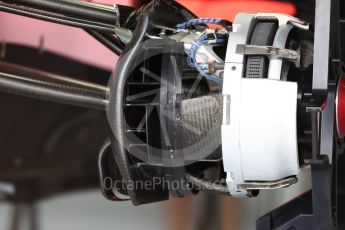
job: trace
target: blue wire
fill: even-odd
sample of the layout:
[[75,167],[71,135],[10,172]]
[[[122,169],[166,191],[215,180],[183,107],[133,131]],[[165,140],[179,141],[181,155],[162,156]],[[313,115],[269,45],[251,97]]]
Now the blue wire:
[[178,24],[176,27],[179,29],[183,29],[188,28],[192,26],[203,24],[211,24],[220,25],[222,20],[221,19],[205,18],[200,18],[198,19],[193,19],[183,23]]
[[[196,39],[195,44],[193,44],[189,52],[189,54],[187,58],[187,63],[190,67],[194,68],[204,77],[208,80],[213,81],[218,83],[222,83],[224,81],[216,76],[215,76],[207,74],[197,63],[196,60],[197,53],[199,49],[201,46],[209,44],[208,38],[208,34],[205,34]],[[204,18],[201,18],[197,19],[193,19],[183,23],[177,25],[176,27],[179,29],[185,29],[195,25],[204,24],[212,24],[221,25],[222,20],[220,19]],[[225,40],[221,39],[217,39],[214,43],[221,43]]]
[[196,56],[199,48],[204,45],[208,44],[208,41],[204,41],[200,43],[194,51],[193,54],[193,58],[192,58],[194,61],[193,65],[196,70],[204,77],[208,80],[213,81],[217,83],[221,83],[224,81],[216,76],[210,75],[206,73],[206,72],[201,69],[199,65],[197,65],[196,60]]
[[194,68],[194,64],[192,63],[196,62],[195,57],[194,55],[193,57],[193,51],[198,48],[199,44],[200,43],[206,40],[208,36],[206,35],[208,34],[205,34],[200,37],[196,39],[195,44],[194,43],[189,52],[189,54],[187,60],[189,66],[193,68]]
[[193,56],[193,50],[197,48],[198,48],[199,45],[208,38],[207,34],[205,34],[196,39],[195,43],[192,46],[190,50],[189,55],[192,62],[193,60],[192,61]]
[[[224,81],[216,76],[210,75],[208,74],[204,71],[200,67],[196,62],[196,58],[198,50],[201,46],[209,44],[209,41],[205,40],[207,39],[207,35],[205,34],[196,40],[195,44],[191,47],[190,53],[187,59],[188,64],[193,68],[194,68],[204,77],[208,80],[216,82],[221,84]],[[217,39],[215,43],[221,43],[225,40],[221,39]]]

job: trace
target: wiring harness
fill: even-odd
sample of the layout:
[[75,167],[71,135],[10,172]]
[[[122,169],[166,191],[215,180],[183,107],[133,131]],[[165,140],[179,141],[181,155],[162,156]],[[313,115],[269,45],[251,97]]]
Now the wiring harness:
[[[225,35],[216,32],[220,30],[215,30],[207,29],[194,41],[188,54],[187,61],[188,65],[196,70],[201,75],[206,79],[222,85],[223,80],[219,77],[215,75],[208,73],[209,68],[208,63],[197,63],[197,58],[198,52],[202,46],[219,44],[223,44],[225,40]],[[224,28],[228,31],[232,28],[232,23],[226,20],[219,19],[205,18],[200,18],[198,19],[193,19],[183,23],[176,25],[177,29],[181,31],[186,30],[194,26],[199,25],[211,24],[216,25],[222,26]]]
[[183,23],[181,23],[176,26],[178,30],[179,29],[185,29],[189,28],[193,26],[200,25],[208,24],[219,25],[223,27],[228,30],[230,30],[232,27],[232,23],[229,21],[220,19],[206,18],[200,18],[198,19],[193,19]]
[[192,46],[188,55],[187,60],[188,65],[196,70],[206,79],[217,83],[220,84],[224,81],[223,80],[217,76],[208,74],[205,70],[208,70],[208,64],[198,64],[197,61],[197,55],[198,51],[201,47],[205,45],[216,44],[222,44],[224,41],[224,39],[220,39],[215,36],[213,39],[210,39],[210,35],[208,34],[204,34],[198,38]]

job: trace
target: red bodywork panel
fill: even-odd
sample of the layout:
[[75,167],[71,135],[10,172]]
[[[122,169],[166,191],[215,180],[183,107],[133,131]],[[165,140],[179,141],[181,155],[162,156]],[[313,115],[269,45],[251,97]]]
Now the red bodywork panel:
[[253,0],[249,1],[243,0],[178,0],[178,2],[193,12],[199,17],[203,17],[218,18],[226,19],[232,21],[238,12],[254,12],[258,13],[267,12],[281,13],[291,15],[296,15],[296,9],[294,5],[290,3],[286,3],[277,1],[271,1]]
[[345,135],[345,76],[344,76],[339,79],[338,86],[336,101],[336,117],[337,127],[338,133],[340,137],[344,137]]
[[[39,48],[40,46],[43,50],[47,50],[76,59],[80,61],[110,70],[114,68],[117,58],[113,53],[83,31],[83,30],[41,21],[5,13],[0,13],[0,37],[1,41],[26,45]],[[232,20],[238,12],[272,12],[289,14],[293,15],[296,11],[295,7],[291,4],[272,1],[251,1],[229,0],[178,0],[180,3],[188,8],[198,16],[201,17],[222,18]],[[134,0],[100,0],[92,2],[101,2],[113,4],[133,5]]]

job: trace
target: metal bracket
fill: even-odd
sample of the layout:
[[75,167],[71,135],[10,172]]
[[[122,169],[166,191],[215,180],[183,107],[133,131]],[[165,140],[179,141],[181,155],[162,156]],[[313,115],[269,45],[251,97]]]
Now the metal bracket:
[[310,25],[309,23],[294,17],[288,15],[276,13],[258,13],[256,17],[257,19],[264,18],[269,18],[278,19],[279,23],[279,25],[290,24],[295,27],[302,30],[310,30]]
[[320,107],[307,107],[307,112],[310,112],[311,117],[312,137],[312,155],[311,159],[305,159],[304,163],[307,164],[324,164],[326,159],[322,158],[321,159],[320,150],[320,117],[322,112],[322,108]]
[[297,177],[290,177],[275,181],[267,182],[246,182],[242,184],[239,185],[240,188],[250,190],[258,190],[273,189],[277,189],[287,187],[294,184],[298,182],[298,181]]
[[291,60],[297,60],[299,56],[297,52],[293,50],[286,49],[273,47],[271,46],[248,45],[244,44],[238,44],[236,48],[236,54],[249,55],[262,55],[267,56],[271,58],[281,58]]

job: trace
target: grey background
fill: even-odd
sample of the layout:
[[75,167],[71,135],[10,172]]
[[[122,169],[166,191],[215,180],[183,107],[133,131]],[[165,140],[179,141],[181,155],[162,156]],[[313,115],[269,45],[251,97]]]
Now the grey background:
[[[132,206],[130,202],[111,202],[104,199],[99,190],[92,190],[69,194],[52,198],[42,202],[38,205],[41,216],[41,221],[40,225],[42,230],[105,230],[115,229],[128,230],[136,229],[145,230],[162,230],[167,229],[166,224],[166,214],[164,211],[164,202],[136,207]],[[255,229],[255,220],[262,215],[284,203],[294,197],[310,188],[310,170],[304,169],[299,177],[299,183],[287,189],[282,189],[262,192],[258,198],[245,199],[243,206],[243,216],[245,224],[243,229],[248,230]],[[13,207],[5,203],[0,203],[0,230],[8,230],[10,217]]]
[[[101,230],[118,229],[129,230],[133,229],[148,230],[158,230],[165,229],[164,226],[163,216],[161,210],[161,204],[154,204],[137,207],[133,207],[130,202],[112,203],[103,198],[101,194],[97,189],[92,191],[86,191],[53,198],[40,203],[38,207],[41,215],[41,229],[48,230]],[[0,204],[0,229],[4,230],[8,229],[10,223],[9,218],[13,207],[8,204]]]

